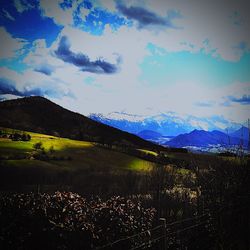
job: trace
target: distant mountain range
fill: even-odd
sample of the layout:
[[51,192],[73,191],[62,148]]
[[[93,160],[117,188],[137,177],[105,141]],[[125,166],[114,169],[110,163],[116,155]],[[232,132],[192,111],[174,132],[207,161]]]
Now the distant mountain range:
[[228,121],[222,117],[215,116],[208,118],[201,118],[190,116],[180,117],[175,113],[171,112],[148,117],[133,115],[121,112],[113,112],[105,116],[100,114],[91,114],[90,117],[95,120],[126,131],[136,134],[142,138],[165,146],[178,148],[187,147],[206,148],[213,147],[223,147],[227,148],[232,147],[237,147],[240,143],[243,134],[243,144],[244,148],[247,148],[248,140],[248,128],[243,127],[239,124]]
[[173,112],[163,113],[156,115],[147,117],[145,116],[133,115],[122,112],[114,112],[106,115],[100,114],[91,114],[89,117],[94,120],[131,133],[138,134],[142,131],[153,131],[158,133],[164,136],[176,136],[184,133],[188,133],[196,129],[209,131],[218,130],[224,132],[226,128],[230,127],[229,133],[235,130],[241,128],[240,124],[234,123],[223,118],[219,116],[215,116],[208,118],[201,118],[193,116],[181,116]]
[[244,148],[247,148],[248,142],[248,132],[247,128],[242,128],[244,129],[240,129],[229,135],[220,131],[214,130],[215,131],[193,130],[192,132],[179,135],[164,144],[171,147],[186,147],[190,146],[201,147],[207,147],[217,145],[223,147],[231,147],[240,145],[241,139],[241,131],[245,130],[247,134],[245,132],[245,137],[243,137],[243,144]]
[[42,97],[27,97],[18,99],[5,101],[0,102],[0,126],[5,127],[53,135],[74,139],[93,141],[103,143],[125,145],[145,148],[158,149],[162,149],[162,147],[145,140],[137,136],[106,125],[74,112],[68,110]]

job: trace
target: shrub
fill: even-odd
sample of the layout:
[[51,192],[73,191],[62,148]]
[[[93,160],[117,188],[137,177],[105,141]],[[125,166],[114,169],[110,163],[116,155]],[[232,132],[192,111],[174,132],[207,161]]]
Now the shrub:
[[14,134],[10,135],[10,139],[12,139],[12,141],[18,141],[22,139],[22,135],[18,133],[12,133]]
[[43,149],[42,144],[42,142],[38,142],[34,144],[33,147],[35,150],[39,150]]
[[54,147],[52,145],[49,149],[49,153],[52,154],[55,152]]
[[30,141],[31,140],[31,136],[29,134],[23,133],[21,137],[21,140],[24,141]]
[[[1,230],[0,245],[4,246],[4,249],[87,249],[91,249],[114,241],[124,237],[150,229],[152,225],[155,213],[155,209],[146,209],[142,207],[140,203],[136,203],[124,198],[117,196],[104,201],[98,198],[88,201],[82,197],[74,193],[68,192],[57,192],[53,194],[16,194],[8,195],[0,198],[0,214]],[[119,249],[128,249],[134,246],[135,242],[126,242],[126,246],[119,247]],[[148,235],[142,237],[150,237]]]

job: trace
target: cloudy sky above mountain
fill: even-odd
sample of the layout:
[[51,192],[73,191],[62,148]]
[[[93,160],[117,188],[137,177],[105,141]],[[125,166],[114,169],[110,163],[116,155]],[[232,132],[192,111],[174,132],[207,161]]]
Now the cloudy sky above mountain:
[[244,122],[250,114],[250,30],[249,0],[232,1],[228,0],[195,1],[189,0],[134,0],[130,1],[96,0],[91,1],[63,0],[54,1],[46,0],[1,0],[0,17],[0,100],[33,95],[41,95],[67,108],[87,115],[91,113],[106,113],[118,111],[139,115],[149,115],[170,111],[178,113],[206,117],[218,115],[237,122]]

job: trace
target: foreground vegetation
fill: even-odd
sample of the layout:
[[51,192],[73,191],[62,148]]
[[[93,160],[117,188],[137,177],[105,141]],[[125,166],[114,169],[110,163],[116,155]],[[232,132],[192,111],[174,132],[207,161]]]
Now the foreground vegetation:
[[[32,193],[26,194],[17,194],[0,197],[0,221],[1,225],[0,234],[0,245],[5,249],[93,249],[114,241],[126,236],[141,232],[141,230],[146,231],[152,227],[154,217],[155,213],[155,209],[150,208],[144,209],[140,203],[136,202],[116,196],[104,201],[99,198],[96,198],[89,201],[74,193],[67,192],[56,192],[52,194],[36,194]],[[127,249],[136,245],[139,242],[131,242],[126,244]],[[144,235],[140,241],[147,239],[150,235]]]

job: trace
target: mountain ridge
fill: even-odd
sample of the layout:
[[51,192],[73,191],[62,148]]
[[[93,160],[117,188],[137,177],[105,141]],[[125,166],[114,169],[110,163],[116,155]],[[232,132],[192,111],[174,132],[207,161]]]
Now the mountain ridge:
[[[194,130],[189,133],[181,134],[172,139],[164,144],[165,145],[173,147],[185,147],[189,146],[202,147],[207,147],[213,145],[219,145],[228,147],[230,146],[239,145],[240,141],[240,138],[234,137],[228,135],[223,132],[215,130],[211,131],[197,130],[198,129]],[[243,142],[244,147],[247,147],[247,142],[245,139]]]
[[[88,116],[92,119],[128,132],[132,133],[137,134],[144,130],[151,130],[161,134],[164,136],[176,136],[184,133],[188,133],[196,129],[208,130],[210,131],[215,130],[226,131],[226,128],[230,127],[238,129],[240,125],[227,120],[222,117],[215,116],[208,118],[201,118],[190,115],[188,116],[181,116],[173,112],[161,113],[157,115],[145,116],[135,115],[129,114],[122,112],[111,112],[106,115],[102,114],[95,114],[93,113]],[[232,131],[232,129],[229,130]]]

